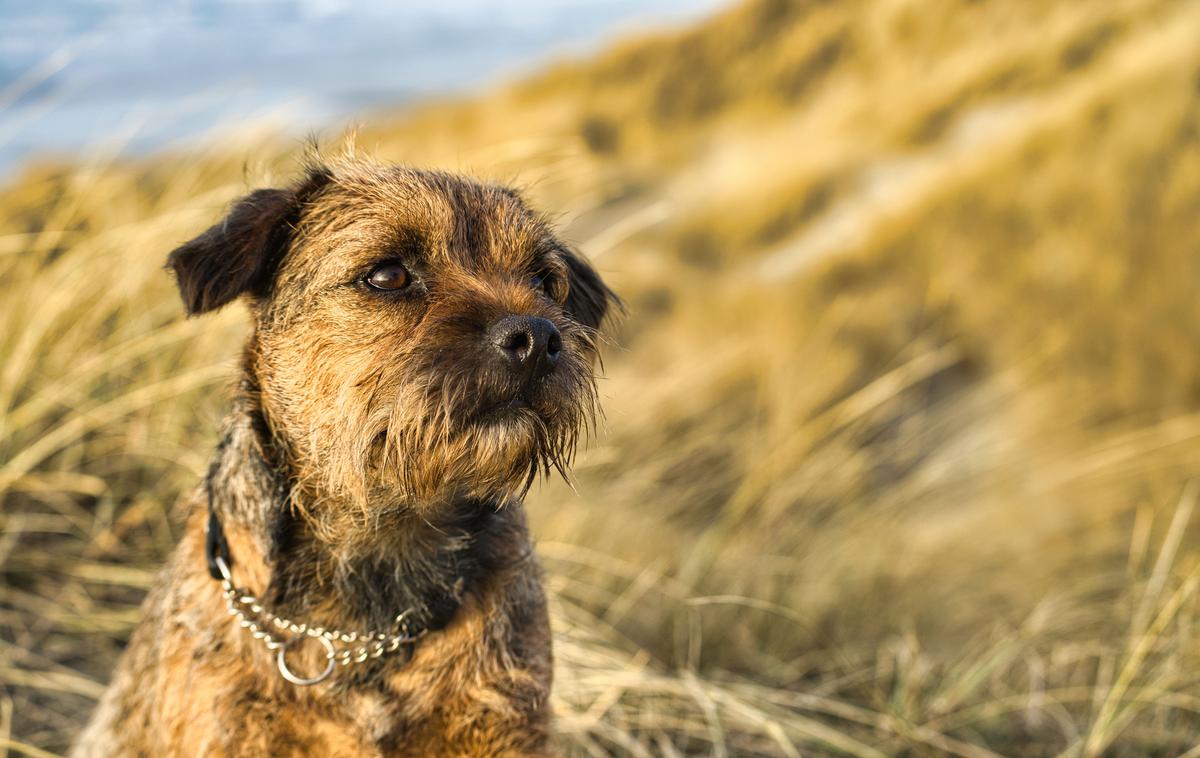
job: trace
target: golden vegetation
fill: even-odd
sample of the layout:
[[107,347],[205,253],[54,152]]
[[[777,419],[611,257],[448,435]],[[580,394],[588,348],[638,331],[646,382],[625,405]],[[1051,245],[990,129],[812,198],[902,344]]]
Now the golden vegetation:
[[[549,482],[529,502],[554,593],[561,742],[577,754],[1116,755],[1200,755],[1199,554],[1193,537],[1200,457],[1200,6],[1184,1],[1044,2],[869,0],[834,3],[755,0],[688,30],[625,43],[593,61],[570,64],[466,102],[427,105],[359,130],[358,148],[386,159],[458,168],[517,183],[553,213],[631,303],[606,357],[606,428],[578,458],[576,490]],[[143,161],[32,168],[0,194],[0,571],[0,748],[61,750],[91,704],[135,619],[141,595],[179,528],[170,505],[205,469],[244,320],[237,310],[186,322],[161,264],[167,250],[205,226],[239,193],[287,175],[295,146],[261,137]]]

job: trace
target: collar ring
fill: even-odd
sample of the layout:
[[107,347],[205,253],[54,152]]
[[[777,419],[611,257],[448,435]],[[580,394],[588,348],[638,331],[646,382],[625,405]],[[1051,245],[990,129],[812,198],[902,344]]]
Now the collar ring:
[[284,679],[296,685],[303,686],[310,686],[324,681],[332,672],[335,666],[335,649],[331,641],[323,636],[311,636],[316,639],[325,647],[327,661],[325,669],[315,676],[308,678],[298,676],[289,669],[286,660],[286,651],[296,643],[309,637],[309,635],[300,635],[291,638],[282,644],[277,653],[277,666]]

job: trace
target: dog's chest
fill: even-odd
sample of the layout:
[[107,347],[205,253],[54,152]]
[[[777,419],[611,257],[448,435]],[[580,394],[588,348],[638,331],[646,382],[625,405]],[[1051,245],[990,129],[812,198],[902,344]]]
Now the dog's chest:
[[297,746],[297,754],[348,756],[427,756],[440,755],[481,756],[498,754],[514,748],[514,728],[528,737],[528,732],[518,727],[527,724],[528,714],[518,715],[517,703],[507,702],[501,692],[491,688],[486,700],[461,693],[450,697],[410,692],[402,695],[360,694],[348,697],[337,715],[316,711],[293,720],[283,741]]

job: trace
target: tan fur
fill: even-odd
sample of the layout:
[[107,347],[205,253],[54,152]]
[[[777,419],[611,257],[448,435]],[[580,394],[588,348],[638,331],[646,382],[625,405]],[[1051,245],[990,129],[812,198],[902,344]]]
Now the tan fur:
[[[201,313],[245,296],[254,321],[237,398],[205,484],[190,501],[186,533],[146,602],[144,615],[90,724],[79,738],[74,755],[540,755],[548,753],[551,652],[546,605],[520,502],[532,474],[568,465],[577,435],[594,413],[595,333],[611,295],[589,267],[510,191],[447,175],[352,162],[314,167],[296,188],[256,192],[237,205],[226,220],[175,252],[171,261],[190,313]],[[257,594],[277,614],[341,629],[381,628],[408,603],[421,609],[431,631],[410,649],[341,670],[317,686],[299,687],[282,680],[271,652],[234,623],[206,563],[203,544],[209,501],[224,525],[237,584]],[[527,404],[508,410],[516,385],[492,364],[482,334],[507,313],[543,317],[557,326],[564,346],[554,372],[519,391]],[[401,258],[421,281],[420,291],[382,298],[359,281],[378,261]],[[309,639],[289,652],[288,663],[305,673],[325,665],[319,643]]]

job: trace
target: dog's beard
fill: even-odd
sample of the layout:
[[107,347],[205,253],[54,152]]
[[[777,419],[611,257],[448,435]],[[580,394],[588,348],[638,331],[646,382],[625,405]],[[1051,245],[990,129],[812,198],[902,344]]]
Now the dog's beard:
[[[326,430],[324,448],[346,453],[319,462],[333,489],[344,491],[366,508],[376,492],[386,493],[420,509],[435,508],[457,498],[477,498],[501,503],[523,496],[538,475],[558,471],[565,479],[580,435],[594,426],[598,406],[591,365],[578,358],[563,361],[539,387],[527,392],[485,372],[445,372],[407,362],[410,368],[400,376],[373,375],[342,389],[338,398],[341,422]],[[399,388],[391,397],[384,396],[383,386]]]

